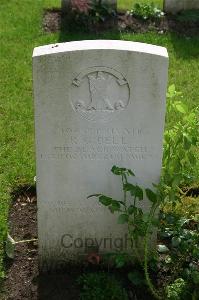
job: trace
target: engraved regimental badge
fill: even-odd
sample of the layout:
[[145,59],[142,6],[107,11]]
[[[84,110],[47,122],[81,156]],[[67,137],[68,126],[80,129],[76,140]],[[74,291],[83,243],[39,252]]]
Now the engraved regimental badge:
[[130,91],[128,82],[122,74],[115,70],[111,68],[105,67],[91,67],[82,72],[73,80],[72,85],[72,98],[71,102],[73,109],[84,117],[88,120],[93,121],[100,121],[98,120],[106,121],[110,120],[114,116],[125,109],[129,102]]

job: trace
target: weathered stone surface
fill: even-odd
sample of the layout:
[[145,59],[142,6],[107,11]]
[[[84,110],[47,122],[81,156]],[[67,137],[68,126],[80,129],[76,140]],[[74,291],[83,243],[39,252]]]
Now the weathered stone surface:
[[164,0],[164,10],[165,12],[174,14],[179,12],[183,10],[195,9],[199,9],[199,0]]
[[[93,244],[92,251],[109,252],[118,249],[119,242],[118,238],[122,239],[122,250],[127,251],[127,230],[124,225],[117,224],[117,215],[112,214],[95,199],[87,199],[88,195],[95,193],[102,193],[121,200],[122,195],[120,179],[116,176],[112,175],[110,171],[113,165],[130,168],[134,171],[137,177],[131,179],[144,187],[150,187],[159,181],[160,175],[162,155],[162,145],[165,111],[165,98],[167,82],[168,56],[165,48],[146,44],[123,41],[103,40],[83,41],[43,46],[34,49],[33,58],[33,68],[35,113],[37,172],[38,214],[38,225],[40,258],[43,265],[46,260],[52,269],[64,260],[77,260],[88,251],[88,243]],[[149,207],[148,200],[143,200],[143,208],[147,211]]]

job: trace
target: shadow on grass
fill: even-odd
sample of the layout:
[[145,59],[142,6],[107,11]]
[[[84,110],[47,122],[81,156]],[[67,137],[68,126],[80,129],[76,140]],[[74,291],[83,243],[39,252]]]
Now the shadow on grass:
[[[199,46],[199,10],[195,9],[197,10],[188,10],[177,13],[179,14],[173,15],[168,15],[170,22],[168,23],[169,25],[169,30],[171,33],[171,40],[177,57],[185,59],[194,59],[198,57],[199,57],[199,50],[198,52]],[[174,34],[173,31],[177,31]]]
[[62,13],[61,18],[60,33],[58,42],[64,42],[81,40],[85,40],[106,39],[119,40],[120,38],[120,33],[117,28],[117,20],[113,18],[104,23],[107,25],[105,27],[103,22],[95,26],[93,25],[79,24],[75,24],[74,20],[74,16],[71,17],[70,16]]
[[[102,22],[95,25],[90,25],[86,22],[77,24],[74,20],[76,16],[69,14],[62,14],[60,9],[53,9],[49,10],[46,10],[46,14],[49,14],[48,26],[52,25],[53,30],[47,30],[47,32],[54,32],[59,31],[58,42],[65,42],[81,40],[90,40],[101,39],[120,40],[121,38],[121,33],[118,29],[117,18],[113,18],[107,19],[104,23]],[[182,58],[186,60],[194,59],[199,57],[199,30],[198,32],[199,24],[192,22],[189,23],[185,22],[181,22],[172,16],[169,16],[167,22],[167,29],[170,36],[170,39],[177,58]],[[127,34],[131,36],[133,40],[139,40],[139,35],[146,37],[145,42],[148,40],[147,36],[150,31],[146,32],[147,33],[139,32],[135,33],[127,30],[128,31],[124,31],[124,35]],[[160,38],[164,40],[164,37],[161,37],[157,32],[157,37],[158,41]]]
[[177,58],[181,58],[191,60],[189,59],[194,59],[199,58],[199,34],[195,36],[183,36],[172,32],[171,34],[170,32],[171,41],[173,45],[173,48],[175,52]]

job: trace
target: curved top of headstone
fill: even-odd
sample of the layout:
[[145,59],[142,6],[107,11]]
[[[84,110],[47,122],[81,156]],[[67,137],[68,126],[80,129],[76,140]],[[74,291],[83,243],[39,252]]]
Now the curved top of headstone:
[[81,41],[76,41],[61,43],[51,44],[38,47],[35,48],[33,53],[33,57],[57,53],[76,51],[89,50],[122,50],[127,51],[144,53],[161,56],[166,57],[168,57],[167,49],[164,47],[149,44],[129,41],[115,40],[85,40]]

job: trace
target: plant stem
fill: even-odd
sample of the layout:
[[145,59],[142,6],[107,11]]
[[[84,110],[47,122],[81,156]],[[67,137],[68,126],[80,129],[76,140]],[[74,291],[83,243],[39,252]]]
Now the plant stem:
[[124,192],[124,198],[125,210],[126,212],[126,207],[127,193],[125,189],[124,191],[124,184],[128,183],[127,182],[127,179],[125,175],[122,175],[122,184]]
[[153,217],[156,210],[159,205],[159,204],[156,203],[152,205],[149,215],[148,222],[148,226],[146,232],[144,243],[144,271],[147,284],[152,294],[155,298],[155,299],[159,300],[163,300],[165,299],[161,296],[159,294],[156,290],[149,276],[148,267],[148,247],[149,233],[151,225],[151,222]]
[[[131,241],[133,246],[133,249],[135,253],[135,255],[141,267],[142,265],[142,261],[137,248],[136,242],[133,236],[133,232],[130,236]],[[130,228],[130,224],[128,224],[128,231],[131,232]]]
[[28,239],[30,240],[25,240],[15,241],[15,244],[23,243],[27,243],[31,242],[38,241],[38,239]]

